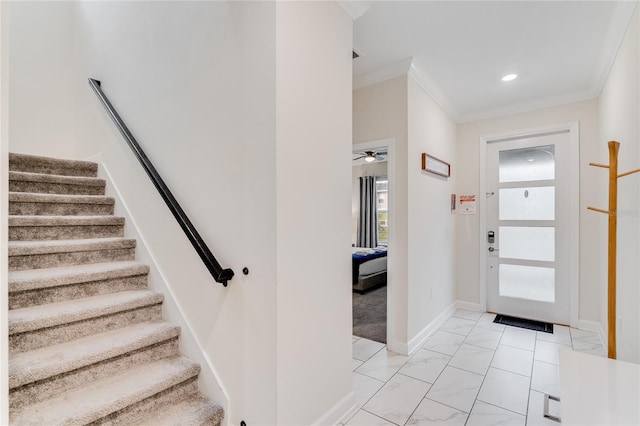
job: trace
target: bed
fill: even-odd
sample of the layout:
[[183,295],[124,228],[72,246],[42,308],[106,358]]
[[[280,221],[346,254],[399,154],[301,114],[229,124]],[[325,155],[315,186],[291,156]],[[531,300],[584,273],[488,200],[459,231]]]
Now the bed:
[[357,292],[362,293],[373,287],[386,284],[387,272],[387,253],[386,248],[378,248],[374,249],[366,248],[354,247],[352,254],[352,263],[353,261],[352,272],[353,290]]

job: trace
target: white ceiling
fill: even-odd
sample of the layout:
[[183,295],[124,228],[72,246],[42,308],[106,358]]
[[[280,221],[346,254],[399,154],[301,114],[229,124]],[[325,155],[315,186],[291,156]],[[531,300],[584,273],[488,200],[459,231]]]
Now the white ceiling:
[[[596,97],[600,92],[637,1],[477,1],[340,1],[341,5],[354,16],[354,48],[361,56],[353,61],[354,89],[359,88],[410,72],[454,120],[463,122]],[[518,79],[508,83],[501,82],[501,77],[510,73],[518,73]]]

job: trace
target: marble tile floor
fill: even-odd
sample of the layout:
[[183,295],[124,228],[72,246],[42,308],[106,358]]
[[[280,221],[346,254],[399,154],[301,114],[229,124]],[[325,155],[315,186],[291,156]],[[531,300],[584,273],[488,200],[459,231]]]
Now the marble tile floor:
[[[564,349],[590,353],[599,356],[606,356],[597,333],[555,325],[553,334],[532,331],[493,323],[494,315],[460,309],[411,356],[404,356],[387,351],[384,344],[353,336],[353,385],[359,410],[342,424],[350,426],[402,425],[536,425],[559,425],[543,417],[543,393],[559,395],[558,352]],[[552,414],[561,415],[560,409],[553,401],[549,407]]]

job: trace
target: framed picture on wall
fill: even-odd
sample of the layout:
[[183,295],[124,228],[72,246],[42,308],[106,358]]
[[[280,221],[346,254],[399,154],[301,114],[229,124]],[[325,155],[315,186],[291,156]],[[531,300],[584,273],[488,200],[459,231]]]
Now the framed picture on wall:
[[422,170],[441,176],[446,177],[450,177],[451,168],[449,163],[425,153],[422,153]]

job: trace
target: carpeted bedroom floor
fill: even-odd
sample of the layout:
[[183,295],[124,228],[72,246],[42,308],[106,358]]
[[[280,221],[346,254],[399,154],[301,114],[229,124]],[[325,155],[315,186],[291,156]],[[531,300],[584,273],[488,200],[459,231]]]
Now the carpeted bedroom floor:
[[371,290],[364,294],[353,292],[353,335],[377,341],[382,343],[386,343],[387,302],[387,285]]

